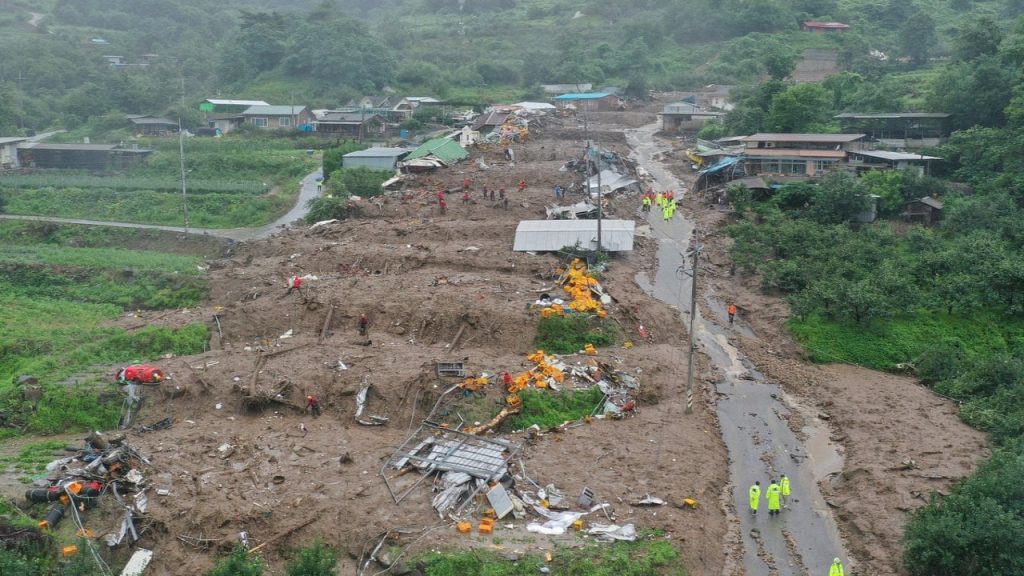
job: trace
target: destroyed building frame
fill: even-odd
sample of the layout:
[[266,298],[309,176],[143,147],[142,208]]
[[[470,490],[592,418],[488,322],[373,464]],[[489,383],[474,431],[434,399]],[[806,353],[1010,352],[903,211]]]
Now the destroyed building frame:
[[[450,429],[425,420],[416,431],[403,442],[381,468],[380,474],[395,503],[399,504],[415,490],[424,479],[436,473],[459,472],[467,474],[477,481],[473,490],[457,509],[456,514],[469,502],[491,481],[498,481],[508,473],[509,463],[520,455],[524,444],[493,438],[487,438]],[[422,472],[417,479],[400,486],[395,480],[404,476],[409,466]],[[400,472],[389,475],[389,470]]]

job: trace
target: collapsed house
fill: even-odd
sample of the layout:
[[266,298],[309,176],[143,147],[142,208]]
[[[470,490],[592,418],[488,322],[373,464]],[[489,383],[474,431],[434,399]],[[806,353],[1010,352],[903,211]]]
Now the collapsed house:
[[468,152],[450,137],[434,138],[423,143],[408,155],[404,161],[398,163],[399,169],[404,172],[421,172],[435,170],[439,168],[453,165],[469,156]]

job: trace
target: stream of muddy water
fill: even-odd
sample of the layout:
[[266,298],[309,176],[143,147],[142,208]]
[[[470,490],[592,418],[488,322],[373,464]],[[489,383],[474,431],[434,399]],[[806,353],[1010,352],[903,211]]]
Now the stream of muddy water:
[[[655,210],[648,215],[653,237],[658,241],[657,268],[653,278],[642,272],[635,280],[647,293],[680,309],[680,319],[688,327],[691,313],[696,314],[693,321],[697,351],[707,354],[715,370],[716,410],[724,442],[729,450],[731,506],[726,507],[734,526],[739,525],[743,559],[726,568],[727,573],[754,576],[797,576],[825,574],[834,557],[846,558],[840,534],[819,489],[817,483],[842,469],[842,458],[830,440],[828,426],[809,408],[787,397],[779,385],[768,381],[731,341],[734,334],[757,337],[741,320],[729,328],[723,303],[708,289],[701,290],[704,303],[717,316],[705,319],[698,310],[689,311],[691,280],[688,271],[693,261],[686,259],[695,225],[681,213],[668,222]],[[670,172],[661,159],[669,145],[655,138],[660,122],[625,132],[635,160],[652,175],[654,190],[674,190],[678,198],[686,186]],[[792,494],[788,507],[778,516],[769,516],[764,494],[757,516],[750,513],[747,495],[749,486],[760,480],[763,495],[770,481],[783,474],[791,478]],[[798,411],[808,425],[797,434],[790,428],[786,416]]]

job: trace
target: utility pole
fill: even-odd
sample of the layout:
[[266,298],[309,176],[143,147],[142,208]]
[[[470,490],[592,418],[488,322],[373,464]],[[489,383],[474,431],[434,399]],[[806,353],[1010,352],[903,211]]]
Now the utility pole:
[[598,188],[597,207],[597,252],[599,256],[602,250],[602,203],[603,205],[601,178],[601,149],[598,141],[597,146],[597,163],[596,167],[597,171],[597,184]]
[[699,244],[699,236],[695,227],[688,252],[693,259],[691,274],[691,289],[689,331],[689,350],[685,413],[692,414],[693,396],[694,368],[695,342],[694,322],[696,315],[697,277],[699,265],[699,257],[704,247]]
[[[596,166],[598,191],[597,198],[597,254],[601,252],[603,246],[602,241],[602,220],[603,216],[602,211],[601,168],[601,156],[599,143],[597,143],[597,155]],[[588,118],[586,110],[584,108],[583,113],[586,146],[585,150],[585,154],[587,165],[585,183],[588,199],[590,194],[590,176],[589,171],[592,148],[589,133]]]
[[182,191],[183,209],[184,231],[187,235],[189,227],[189,215],[187,201],[186,168],[185,167],[182,116],[184,114],[185,106],[184,77],[182,73],[181,80],[181,109],[178,120],[179,138],[179,153]]

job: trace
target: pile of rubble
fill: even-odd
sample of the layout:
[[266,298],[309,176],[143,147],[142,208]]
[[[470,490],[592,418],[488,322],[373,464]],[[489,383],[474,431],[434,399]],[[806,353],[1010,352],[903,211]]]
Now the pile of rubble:
[[[83,538],[97,563],[98,573],[109,574],[109,570],[94,547],[92,540],[98,533],[85,527],[84,514],[106,502],[113,502],[115,511],[120,508],[119,519],[101,538],[109,548],[116,548],[127,542],[128,547],[134,545],[151,524],[146,514],[148,500],[148,485],[143,470],[151,463],[120,435],[108,438],[94,431],[86,439],[85,448],[74,455],[52,461],[46,467],[46,475],[25,492],[25,499],[32,503],[53,503],[39,527],[44,530],[54,530],[67,517],[77,525],[77,535]],[[138,549],[133,563],[148,563],[151,551]],[[77,546],[67,546],[63,551],[65,555],[79,553]],[[157,489],[156,494],[167,495],[167,491]],[[163,425],[159,423],[152,429],[157,429]]]

